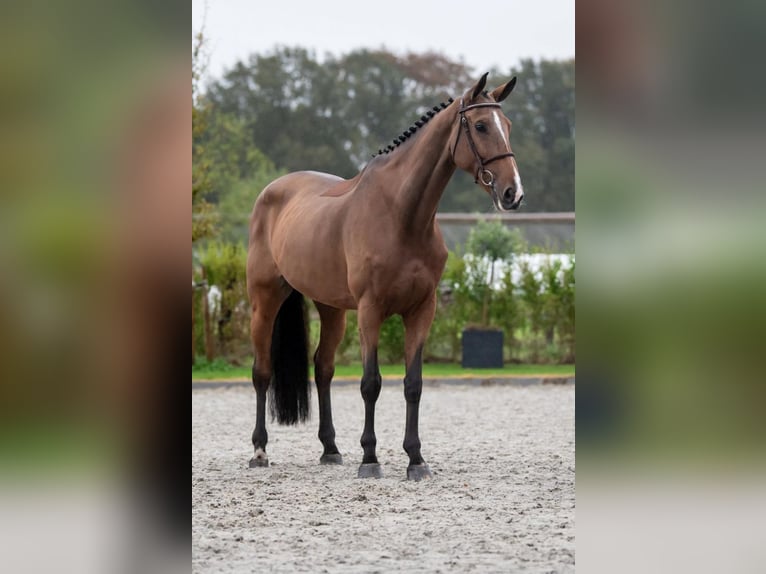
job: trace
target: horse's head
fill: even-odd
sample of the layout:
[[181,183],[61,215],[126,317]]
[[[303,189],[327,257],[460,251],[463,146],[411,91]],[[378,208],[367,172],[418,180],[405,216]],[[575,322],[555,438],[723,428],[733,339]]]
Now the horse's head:
[[456,104],[459,106],[458,119],[452,152],[453,160],[456,166],[474,175],[476,183],[480,183],[492,198],[496,208],[501,211],[516,210],[520,205],[524,195],[516,161],[509,142],[511,122],[503,113],[500,104],[512,91],[516,83],[516,77],[490,92],[485,91],[487,75],[485,73],[474,86],[467,90]]

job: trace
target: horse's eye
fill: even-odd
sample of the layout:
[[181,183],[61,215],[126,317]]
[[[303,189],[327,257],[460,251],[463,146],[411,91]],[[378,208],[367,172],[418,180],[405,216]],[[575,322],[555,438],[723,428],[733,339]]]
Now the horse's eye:
[[475,129],[479,132],[486,132],[486,125],[480,122],[475,124]]

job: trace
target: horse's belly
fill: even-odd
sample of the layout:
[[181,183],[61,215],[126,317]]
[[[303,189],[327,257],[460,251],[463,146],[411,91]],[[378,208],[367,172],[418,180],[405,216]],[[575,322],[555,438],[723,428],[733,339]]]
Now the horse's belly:
[[294,270],[289,268],[282,271],[285,280],[294,288],[311,299],[330,306],[343,309],[356,309],[356,303],[348,288],[346,281],[335,280],[320,270],[312,270],[308,273],[306,269]]
[[338,308],[353,309],[357,306],[348,286],[345,259],[342,252],[338,253],[325,242],[316,242],[305,240],[287,241],[275,259],[281,274],[292,287],[313,300]]

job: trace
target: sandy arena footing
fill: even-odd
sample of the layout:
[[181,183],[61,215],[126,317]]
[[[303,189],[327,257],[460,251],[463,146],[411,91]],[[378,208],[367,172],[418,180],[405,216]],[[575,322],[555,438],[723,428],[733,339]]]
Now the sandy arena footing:
[[332,396],[337,444],[344,458],[344,466],[320,465],[321,445],[317,438],[316,397],[312,396],[314,411],[311,422],[297,427],[281,427],[269,422],[268,468],[248,469],[256,396],[253,389],[238,385],[192,390],[192,438],[193,570],[200,573],[215,572],[574,572],[575,449],[573,384],[486,385],[426,384],[422,396],[420,428],[423,455],[434,474],[433,481],[406,482],[407,457],[401,446],[404,432],[405,404],[401,390],[385,384],[376,408],[377,455],[383,467],[383,479],[356,479],[362,453],[359,441],[363,424],[363,403],[357,386],[341,385],[333,388]]

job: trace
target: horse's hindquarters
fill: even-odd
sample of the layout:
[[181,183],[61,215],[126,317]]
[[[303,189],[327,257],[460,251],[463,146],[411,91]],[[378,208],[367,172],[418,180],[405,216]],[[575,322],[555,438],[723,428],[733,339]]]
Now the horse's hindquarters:
[[355,302],[348,288],[346,257],[343,238],[343,230],[345,219],[344,198],[322,197],[321,192],[338,179],[322,174],[305,174],[294,174],[299,177],[280,179],[265,190],[256,207],[251,224],[251,250],[273,263],[273,272],[278,274],[292,287],[312,299],[337,308],[355,309]]

